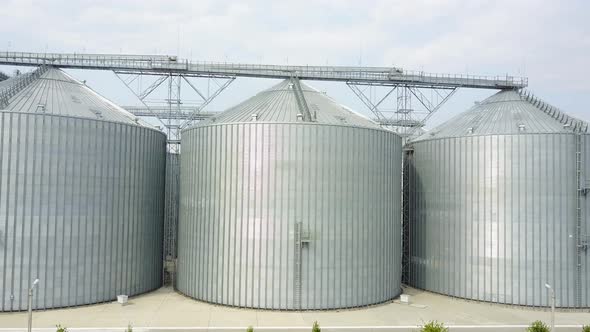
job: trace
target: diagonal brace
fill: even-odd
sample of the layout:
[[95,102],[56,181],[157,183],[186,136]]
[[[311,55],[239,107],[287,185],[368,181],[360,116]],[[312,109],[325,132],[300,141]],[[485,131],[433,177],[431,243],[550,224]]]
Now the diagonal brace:
[[[139,96],[129,85],[124,78],[120,76],[118,72],[114,71],[113,70],[114,73],[129,90],[134,96],[136,96],[143,105],[152,115],[153,116],[157,118],[159,122],[163,125],[164,129],[168,125],[164,123],[157,115],[148,105],[149,104],[145,103],[144,99]],[[164,81],[167,77],[168,76],[164,76]]]
[[385,116],[380,112],[379,107],[398,87],[398,85],[394,85],[377,103],[373,103],[369,97],[367,97],[363,90],[360,89],[358,85],[350,82],[346,82],[349,87],[355,94],[379,120],[384,120]]
[[[195,120],[199,117],[199,113],[214,99],[232,83],[235,79],[235,77],[230,77],[211,95],[205,98],[202,104],[197,107],[194,112],[192,112],[189,116],[178,128],[182,129],[186,128],[191,122]],[[190,84],[190,85],[199,95],[203,95],[194,85]]]

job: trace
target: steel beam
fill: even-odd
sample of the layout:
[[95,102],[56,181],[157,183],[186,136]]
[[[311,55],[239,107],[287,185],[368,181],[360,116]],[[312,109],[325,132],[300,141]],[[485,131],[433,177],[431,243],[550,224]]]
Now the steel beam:
[[218,87],[212,94],[206,97],[194,85],[190,84],[190,85],[200,96],[205,97],[202,104],[197,107],[196,111],[191,114],[185,121],[180,124],[180,129],[183,129],[190,125],[193,121],[197,120],[201,111],[213,100],[231,84],[235,80],[234,76],[230,78],[226,79],[224,83],[220,84],[220,85],[215,81]]
[[[145,96],[142,98],[139,93],[136,93],[134,89],[130,86],[130,82],[124,79],[120,74],[121,73],[114,72],[116,77],[122,82],[135,97],[137,97],[140,102],[144,105],[145,109],[151,112],[150,108],[144,100]],[[166,125],[163,121],[159,120],[164,127]],[[135,79],[137,78],[133,78],[133,82]]]
[[[361,101],[376,117],[375,121],[383,126],[387,128],[395,128],[397,132],[405,136],[409,136],[413,134],[416,129],[424,126],[426,122],[455,92],[458,88],[450,87],[422,86],[418,87],[405,84],[390,84],[370,83],[354,81],[348,81],[347,84],[350,88]],[[397,94],[397,101],[392,114],[388,116],[381,106],[395,91]],[[382,97],[376,98],[371,90],[381,88],[386,91]],[[412,101],[413,99],[417,100],[422,109],[418,110],[414,108]],[[428,90],[432,92],[430,97],[423,93],[422,90]],[[362,85],[366,88],[361,89]]]
[[427,73],[420,71],[408,71],[395,67],[358,67],[336,66],[305,66],[267,65],[228,63],[215,63],[193,62],[186,60],[181,60],[174,56],[151,56],[129,55],[49,53],[5,52],[0,52],[0,64],[19,66],[33,66],[48,65],[64,68],[123,71],[145,75],[161,75],[165,73],[172,74],[216,76],[249,77],[285,79],[295,76],[302,80],[349,81],[380,84],[404,84],[410,86],[428,86],[456,88],[460,87],[490,89],[518,89],[526,87],[528,83],[528,79],[509,76],[483,76]]
[[182,120],[186,120],[190,118],[191,114],[197,112],[197,115],[195,117],[196,120],[203,120],[215,116],[219,112],[198,112],[198,107],[190,107],[182,106],[177,110],[173,112],[169,112],[169,108],[162,106],[153,106],[148,109],[144,107],[138,106],[121,106],[126,110],[131,113],[139,117],[156,117],[162,119]]

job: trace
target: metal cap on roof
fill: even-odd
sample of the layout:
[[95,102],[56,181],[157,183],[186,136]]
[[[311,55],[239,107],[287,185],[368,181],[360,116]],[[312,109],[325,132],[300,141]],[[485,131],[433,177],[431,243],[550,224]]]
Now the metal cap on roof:
[[572,117],[535,97],[531,93],[513,90],[505,90],[499,92],[479,103],[467,111],[462,113],[433,129],[412,140],[414,142],[423,140],[440,138],[500,134],[552,133],[558,133],[587,132],[589,126],[586,122]]
[[197,125],[205,125],[215,123],[260,122],[292,123],[303,122],[344,125],[375,128],[381,128],[377,123],[361,115],[338,103],[324,93],[312,88],[296,79],[288,79],[260,93],[206,121],[202,121]]
[[136,117],[94,91],[83,83],[78,81],[59,69],[51,67],[43,67],[34,72],[11,78],[4,83],[0,93],[3,105],[0,107],[1,111],[32,113],[40,113],[103,120],[152,127],[140,121]]

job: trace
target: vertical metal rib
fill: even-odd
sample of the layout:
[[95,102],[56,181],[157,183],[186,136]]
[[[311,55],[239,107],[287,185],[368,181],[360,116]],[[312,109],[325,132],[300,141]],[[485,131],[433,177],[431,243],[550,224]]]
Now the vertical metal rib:
[[[580,138],[585,135],[561,134],[494,135],[427,140],[412,143],[414,153],[411,159],[406,156],[406,164],[412,166],[410,200],[422,203],[412,208],[410,234],[410,282],[413,286],[455,296],[485,301],[534,306],[548,306],[548,300],[545,281],[556,288],[559,307],[579,307],[588,302],[588,293],[584,288],[588,283],[584,262],[583,224],[586,220],[582,210],[583,173],[585,169]],[[455,282],[464,275],[469,277],[463,283]]]
[[[275,309],[322,309],[357,306],[386,301],[400,293],[401,222],[401,140],[395,133],[373,129],[303,123],[275,124],[251,122],[200,126],[183,131],[183,156],[181,162],[181,197],[178,251],[178,289],[183,293],[201,300],[231,305]],[[379,240],[381,236],[390,247],[386,250]],[[384,222],[391,231],[383,232]],[[228,273],[219,273],[221,265]]]
[[[0,283],[2,287],[0,306],[2,311],[26,309],[27,288],[33,278],[39,277],[40,281],[34,308],[50,308],[94,303],[114,299],[118,293],[139,294],[160,286],[161,260],[161,228],[163,220],[163,184],[165,148],[165,136],[147,128],[100,121],[42,114],[0,112]],[[143,147],[136,154],[122,153],[125,143]],[[133,232],[124,231],[124,226],[133,224]],[[151,190],[145,187],[152,183],[158,183]],[[118,273],[126,267],[123,275]],[[126,239],[117,236],[125,234]]]

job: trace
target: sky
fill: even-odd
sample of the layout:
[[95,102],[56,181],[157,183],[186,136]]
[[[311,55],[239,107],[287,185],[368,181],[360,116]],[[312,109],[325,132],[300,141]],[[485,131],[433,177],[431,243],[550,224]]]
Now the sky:
[[[120,54],[166,54],[201,61],[305,65],[337,65],[392,66],[429,72],[480,75],[508,75],[528,77],[530,90],[537,96],[574,116],[589,121],[588,102],[590,95],[590,23],[588,19],[590,1],[582,0],[438,0],[364,0],[341,0],[289,1],[273,0],[230,1],[214,0],[158,1],[152,0],[130,1],[76,1],[56,0],[52,1],[0,0],[0,51],[113,53]],[[113,101],[122,105],[137,105],[138,101],[111,72],[70,70],[71,74]],[[278,82],[272,80],[239,78],[207,107],[207,111],[221,111]],[[494,94],[494,90],[460,89],[430,120],[426,126],[432,127],[469,108],[476,102]],[[367,109],[344,83],[308,82],[352,109],[368,115]],[[200,88],[206,88],[207,80],[197,80]],[[14,67],[0,67],[4,71],[10,74]],[[197,98],[185,91],[187,101]]]

